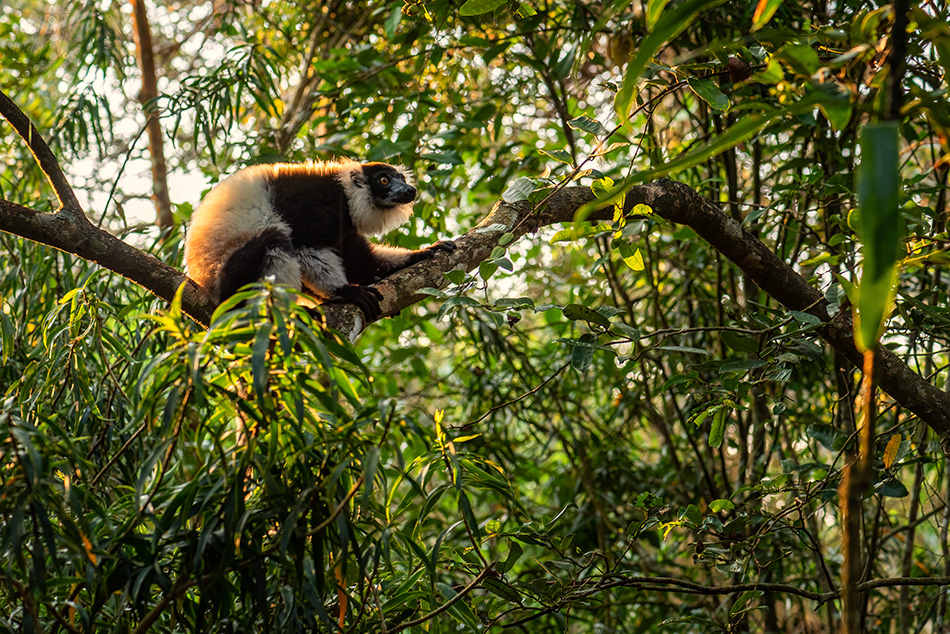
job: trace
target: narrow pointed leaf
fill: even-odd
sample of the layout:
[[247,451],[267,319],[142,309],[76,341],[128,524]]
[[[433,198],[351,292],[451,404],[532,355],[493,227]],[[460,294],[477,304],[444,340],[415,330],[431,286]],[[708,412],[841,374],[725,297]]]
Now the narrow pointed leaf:
[[901,222],[899,204],[900,179],[899,168],[898,126],[896,122],[883,122],[866,126],[861,133],[861,164],[859,170],[860,229],[864,258],[858,296],[855,337],[857,345],[863,350],[876,348],[893,298],[893,286],[898,248],[901,237]]

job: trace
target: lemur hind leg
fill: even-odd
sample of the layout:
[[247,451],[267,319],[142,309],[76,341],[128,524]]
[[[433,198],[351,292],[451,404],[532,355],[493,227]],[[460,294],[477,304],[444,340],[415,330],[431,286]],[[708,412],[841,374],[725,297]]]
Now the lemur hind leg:
[[275,283],[289,286],[298,290],[301,288],[301,268],[288,233],[280,228],[272,227],[263,231],[233,252],[222,267],[218,280],[220,284],[216,294],[218,301],[228,298],[245,285],[263,280],[269,276],[273,277]]

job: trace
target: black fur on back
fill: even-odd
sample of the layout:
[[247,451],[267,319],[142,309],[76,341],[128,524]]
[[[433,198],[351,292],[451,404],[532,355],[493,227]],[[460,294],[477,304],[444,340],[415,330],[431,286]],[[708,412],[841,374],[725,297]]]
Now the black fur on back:
[[303,172],[285,172],[274,177],[271,184],[273,210],[293,229],[292,240],[295,247],[340,248],[343,234],[356,231],[349,221],[348,208],[344,190],[334,174],[318,174]]

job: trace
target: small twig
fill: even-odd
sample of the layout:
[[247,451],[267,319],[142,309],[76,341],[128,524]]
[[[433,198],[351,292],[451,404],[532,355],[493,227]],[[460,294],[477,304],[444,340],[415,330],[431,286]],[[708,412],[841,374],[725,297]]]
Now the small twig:
[[94,487],[104,475],[115,463],[141,433],[147,429],[148,424],[146,423],[137,429],[112,457],[108,462],[93,478],[90,482],[90,487]]
[[[789,584],[769,583],[748,583],[723,586],[706,586],[685,580],[668,577],[630,577],[617,579],[604,583],[600,581],[592,588],[567,595],[555,605],[542,608],[523,608],[527,609],[538,609],[539,612],[503,626],[505,629],[521,625],[550,613],[558,611],[573,601],[590,597],[602,591],[620,587],[630,587],[644,590],[662,592],[678,592],[697,595],[714,596],[736,594],[741,592],[758,590],[791,594],[823,604],[840,596],[840,590],[821,593],[809,591]],[[884,587],[915,586],[950,586],[950,577],[897,577],[867,581],[856,585],[857,592],[861,593],[874,589]]]
[[401,624],[389,630],[389,634],[396,634],[403,630],[425,622],[437,616],[449,608],[477,587],[488,575],[492,573],[496,562],[493,561],[484,568],[475,579],[461,590],[453,597],[431,612],[416,619]]
[[342,511],[356,492],[363,481],[363,474],[361,473],[348,492],[327,518],[307,533],[307,537],[312,537],[330,525]]
[[132,632],[131,634],[146,634],[154,623],[169,605],[183,594],[187,590],[199,581],[196,579],[191,579],[186,576],[179,578],[158,602],[142,619]]
[[505,408],[517,403],[534,394],[545,386],[555,378],[572,363],[568,361],[555,370],[554,373],[534,388],[510,401],[489,408],[484,414],[477,419],[473,421],[457,427],[454,429],[461,430],[465,430],[479,423],[497,410]]

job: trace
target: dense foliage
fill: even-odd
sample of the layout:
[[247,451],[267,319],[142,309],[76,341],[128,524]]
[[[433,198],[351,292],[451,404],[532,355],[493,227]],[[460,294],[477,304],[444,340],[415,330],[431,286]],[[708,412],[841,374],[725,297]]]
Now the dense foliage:
[[[831,631],[837,624],[842,549],[837,492],[843,466],[854,456],[859,370],[821,344],[814,316],[785,309],[759,290],[695,233],[641,212],[644,219],[558,228],[503,245],[473,273],[451,272],[449,285],[402,315],[371,325],[355,346],[322,333],[282,289],[263,288],[221,308],[206,330],[134,285],[89,263],[4,233],[0,291],[0,629],[27,632],[469,631],[506,626],[532,632],[638,632]],[[845,311],[863,259],[855,222],[859,130],[887,116],[894,9],[865,3],[673,1],[522,3],[500,0],[307,3],[186,0],[149,5],[161,96],[151,106],[161,112],[176,212],[182,224],[209,184],[245,163],[343,156],[402,161],[416,172],[422,194],[409,234],[390,237],[409,248],[471,229],[498,198],[543,200],[553,187],[572,181],[605,191],[669,174],[720,204]],[[21,0],[0,8],[0,84],[50,140],[94,220],[180,267],[181,235],[138,226],[151,183],[137,176],[148,168],[127,2]],[[947,2],[911,6],[900,122],[903,221],[896,304],[882,341],[941,389],[948,385],[947,228],[950,33]],[[947,460],[925,425],[881,394],[872,481],[863,501],[863,579],[950,576]],[[874,588],[861,595],[864,628],[936,631],[947,621],[946,582]],[[51,194],[24,144],[2,125],[1,196],[46,211]]]

